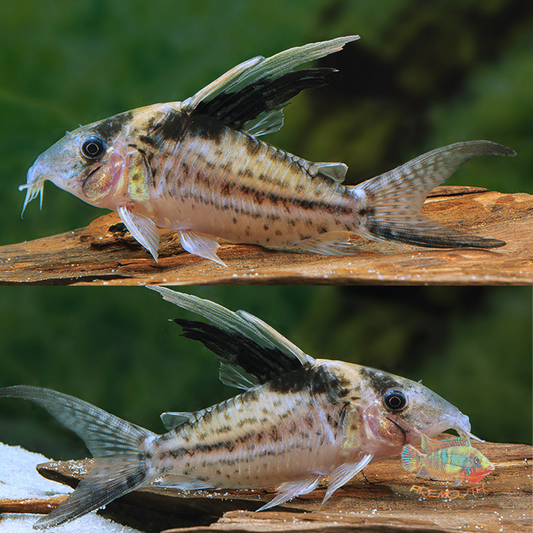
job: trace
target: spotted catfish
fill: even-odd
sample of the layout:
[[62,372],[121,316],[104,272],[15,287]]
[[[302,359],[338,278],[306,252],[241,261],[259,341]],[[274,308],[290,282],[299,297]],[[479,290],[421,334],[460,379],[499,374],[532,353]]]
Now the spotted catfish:
[[49,390],[26,386],[17,386],[0,389],[0,397],[14,397],[32,400],[43,407],[83,438],[96,462],[71,496],[49,515],[40,519],[35,527],[44,528],[58,525],[81,516],[108,503],[126,493],[155,482],[180,489],[243,488],[279,485],[277,495],[259,510],[271,508],[299,495],[311,492],[325,476],[329,476],[324,502],[373,460],[400,453],[405,444],[419,444],[421,436],[433,437],[452,427],[468,442],[471,436],[469,419],[455,407],[419,383],[370,368],[338,361],[313,359],[259,319],[243,311],[232,312],[215,303],[164,288],[154,287],[167,301],[206,317],[210,323],[180,319],[174,320],[183,328],[185,337],[199,340],[212,350],[221,362],[220,377],[225,384],[245,389],[244,393],[219,404],[194,413],[165,413],[161,416],[169,432],[159,435],[118,418],[79,399]]
[[356,252],[349,239],[351,233],[371,239],[398,241],[422,246],[447,248],[464,247],[488,248],[504,245],[502,241],[478,237],[447,228],[419,213],[428,193],[468,160],[483,154],[514,155],[512,149],[487,141],[460,142],[429,152],[395,169],[356,186],[342,185],[348,167],[342,163],[311,162],[264,143],[257,137],[280,130],[283,123],[283,108],[290,99],[304,89],[323,85],[334,69],[324,67],[293,70],[296,66],[337,52],[359,36],[348,36],[290,49],[266,59],[259,56],[238,65],[185,101],[153,105],[120,114],[80,128],[70,133],[38,157],[28,173],[24,206],[43,191],[44,181],[48,180],[92,205],[116,211],[135,239],[157,259],[159,247],[159,227],[178,231],[183,248],[193,254],[224,264],[217,255],[218,238],[235,243],[257,244],[269,248],[340,255]]

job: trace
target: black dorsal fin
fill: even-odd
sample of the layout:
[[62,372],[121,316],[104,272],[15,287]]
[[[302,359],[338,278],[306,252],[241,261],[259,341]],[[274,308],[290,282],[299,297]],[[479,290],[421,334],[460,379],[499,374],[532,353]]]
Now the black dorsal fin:
[[257,379],[258,384],[262,384],[290,371],[299,369],[303,366],[297,358],[288,358],[279,348],[263,346],[242,332],[236,331],[225,331],[217,326],[198,321],[194,321],[183,319],[173,319],[174,322],[182,327],[184,337],[202,342],[208,349],[212,351],[220,362],[233,366],[237,366]]
[[[209,100],[200,102],[191,115],[206,115],[216,118],[231,127],[239,130],[248,131],[256,136],[274,132],[281,128],[283,120],[279,113],[289,100],[305,89],[318,87],[326,85],[326,78],[336,70],[329,68],[317,68],[315,69],[306,69],[287,73],[279,77],[271,79],[263,79],[245,86],[234,92],[221,93]],[[259,122],[263,123],[267,116],[277,117],[281,120],[274,122],[268,121],[269,128],[260,128],[257,132],[255,127]]]
[[243,311],[233,312],[216,303],[195,296],[177,292],[163,287],[150,286],[149,288],[160,293],[164,299],[183,308],[196,313],[209,320],[212,324],[184,319],[173,320],[183,328],[185,337],[200,341],[213,352],[222,363],[236,367],[255,377],[260,384],[297,369],[315,364],[315,360],[306,354],[284,337],[258,318]]
[[327,41],[309,44],[289,49],[268,58],[258,56],[242,63],[231,69],[192,96],[181,103],[181,110],[193,116],[207,115],[215,118],[234,128],[247,132],[252,135],[257,136],[277,131],[283,126],[283,118],[282,109],[290,99],[305,89],[324,85],[326,78],[334,69],[328,68],[319,68],[294,71],[295,67],[339,51],[348,43],[358,39],[358,36],[348,36]]

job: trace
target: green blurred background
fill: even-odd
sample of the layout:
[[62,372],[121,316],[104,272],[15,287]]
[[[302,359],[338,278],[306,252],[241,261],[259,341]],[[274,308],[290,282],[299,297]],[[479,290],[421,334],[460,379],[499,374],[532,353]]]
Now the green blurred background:
[[[329,87],[300,94],[286,110],[286,127],[266,140],[310,160],[347,162],[350,183],[370,178],[428,150],[460,140],[487,139],[505,144],[518,151],[518,158],[478,158],[459,170],[448,183],[483,186],[504,192],[532,192],[533,158],[533,3],[513,0],[427,2],[415,0],[195,1],[158,0],[58,1],[3,0],[0,26],[0,191],[2,199],[0,245],[64,232],[87,224],[102,213],[47,183],[42,213],[34,201],[20,219],[24,194],[17,191],[34,159],[69,129],[145,104],[185,99],[233,65],[255,55],[269,55],[292,46],[351,33],[361,34],[361,40],[321,62],[341,70]],[[530,288],[206,287],[187,291],[258,315],[315,357],[337,358],[372,366],[420,380],[471,416],[474,433],[491,441],[531,443],[532,426],[532,292]],[[166,319],[189,315],[142,288],[0,287],[0,386],[25,383],[52,388],[80,397],[134,422],[160,432],[159,413],[166,410],[202,409],[235,393],[218,382],[217,363],[200,344],[179,337],[179,328]],[[58,459],[84,456],[82,445],[38,409],[20,401],[0,401],[0,441],[23,445]]]

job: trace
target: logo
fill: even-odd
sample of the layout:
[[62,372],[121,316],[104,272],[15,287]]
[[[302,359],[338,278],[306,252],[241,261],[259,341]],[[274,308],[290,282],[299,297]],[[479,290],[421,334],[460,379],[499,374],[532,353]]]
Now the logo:
[[464,498],[468,496],[484,496],[488,495],[488,491],[485,488],[485,483],[470,487],[465,490],[461,491],[455,489],[451,490],[447,489],[443,490],[429,488],[424,486],[412,485],[410,492],[414,492],[419,495],[425,498],[434,498],[451,500],[460,498]]

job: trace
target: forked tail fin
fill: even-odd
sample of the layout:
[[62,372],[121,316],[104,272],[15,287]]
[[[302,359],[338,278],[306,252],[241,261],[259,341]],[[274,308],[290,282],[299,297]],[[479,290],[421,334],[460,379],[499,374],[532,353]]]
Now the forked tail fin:
[[441,248],[457,248],[461,247],[490,248],[506,245],[504,241],[485,238],[448,228],[419,213],[422,205],[431,190],[443,182],[464,163],[477,156],[488,154],[514,156],[515,152],[507,147],[487,141],[472,141],[452,144],[424,154],[392,170],[354,187],[352,193],[364,203],[362,211],[363,221],[359,233],[367,238],[375,240],[392,240],[421,246]]
[[33,527],[39,529],[54,527],[80,517],[153,480],[156,475],[152,472],[146,458],[145,450],[156,434],[123,420],[77,398],[47,389],[27,386],[15,386],[0,389],[0,397],[20,398],[30,400],[45,408],[62,423],[80,436],[96,459],[95,464],[70,497],[58,506],[53,512],[37,521]]

